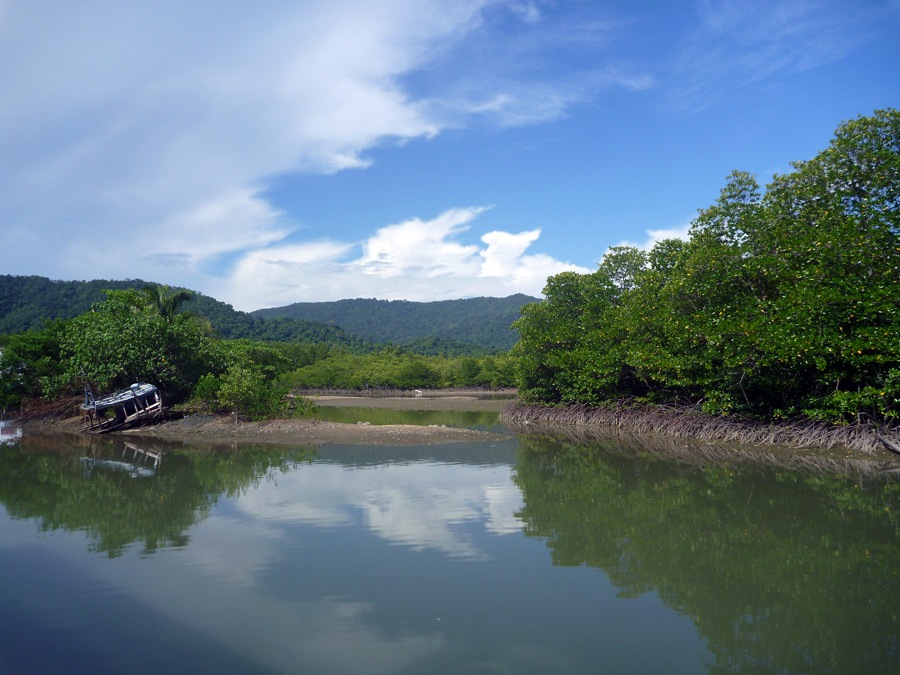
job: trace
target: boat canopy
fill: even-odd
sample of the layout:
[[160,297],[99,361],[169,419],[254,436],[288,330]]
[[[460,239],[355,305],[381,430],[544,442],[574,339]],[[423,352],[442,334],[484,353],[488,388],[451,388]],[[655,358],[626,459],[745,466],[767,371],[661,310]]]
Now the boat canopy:
[[128,388],[120,390],[99,399],[95,399],[89,392],[86,392],[86,399],[84,404],[82,404],[81,409],[87,411],[100,412],[107,409],[116,407],[132,401],[136,398],[146,398],[156,393],[158,389],[155,385],[146,383],[135,383]]

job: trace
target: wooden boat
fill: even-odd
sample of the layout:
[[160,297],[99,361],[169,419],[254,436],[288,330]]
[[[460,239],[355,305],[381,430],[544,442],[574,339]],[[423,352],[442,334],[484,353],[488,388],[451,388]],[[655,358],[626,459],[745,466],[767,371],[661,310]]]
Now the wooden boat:
[[86,417],[86,424],[82,431],[93,433],[102,433],[122,430],[158,421],[163,417],[163,405],[161,393],[155,385],[144,383],[136,383],[126,388],[96,400],[88,387],[85,392],[85,403],[80,406]]

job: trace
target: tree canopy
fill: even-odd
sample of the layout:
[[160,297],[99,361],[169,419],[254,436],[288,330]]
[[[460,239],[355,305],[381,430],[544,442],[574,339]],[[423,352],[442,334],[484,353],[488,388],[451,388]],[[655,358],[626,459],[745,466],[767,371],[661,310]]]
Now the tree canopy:
[[224,366],[222,354],[201,325],[197,324],[190,315],[174,313],[175,306],[162,310],[145,292],[130,290],[108,291],[106,300],[95,305],[93,310],[73,319],[67,326],[61,341],[61,349],[69,382],[83,379],[101,391],[127,386],[134,382],[144,381],[156,383],[167,397],[183,400],[203,373],[221,371]]
[[[277,342],[247,339],[223,339],[211,331],[209,323],[189,309],[191,300],[187,292],[156,287],[145,289],[107,290],[106,299],[93,305],[90,310],[68,321],[51,321],[41,328],[3,337],[0,343],[0,410],[20,408],[24,401],[37,398],[54,399],[79,393],[85,384],[98,393],[106,393],[144,380],[161,388],[167,405],[189,401],[215,409],[225,409],[252,419],[313,414],[314,410],[304,398],[287,396],[290,388],[432,388],[452,386],[507,387],[513,384],[512,364],[508,356],[422,356],[392,345],[362,354],[327,341]],[[311,323],[289,319],[253,320],[269,324]],[[438,354],[444,343],[436,341],[431,346]],[[319,324],[311,324],[329,330],[341,330]]]
[[329,302],[297,303],[283,307],[259,310],[251,313],[254,318],[269,320],[277,318],[312,321],[337,326],[369,342],[395,344],[411,349],[424,339],[450,341],[441,352],[446,355],[496,353],[509,350],[518,337],[510,325],[515,321],[522,306],[535,299],[519,294],[503,298],[484,297],[428,302],[417,302],[401,300],[351,299]]
[[846,422],[863,411],[882,419],[898,417],[900,382],[900,113],[890,108],[840,124],[830,145],[811,160],[794,163],[792,172],[775,176],[764,191],[747,172],[732,172],[714,205],[699,212],[687,239],[658,242],[648,253],[629,247],[611,248],[594,274],[563,273],[547,280],[545,303],[526,306],[517,324],[521,338],[514,351],[521,396],[530,402],[595,404],[623,397],[699,403],[708,411],[774,418],[800,416]]

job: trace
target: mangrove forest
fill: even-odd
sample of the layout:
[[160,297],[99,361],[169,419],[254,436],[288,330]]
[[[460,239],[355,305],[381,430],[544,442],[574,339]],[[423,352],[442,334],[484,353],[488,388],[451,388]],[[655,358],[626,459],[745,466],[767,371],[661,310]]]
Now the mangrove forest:
[[656,404],[688,404],[709,413],[767,420],[803,419],[847,423],[869,416],[883,423],[898,419],[900,392],[900,111],[887,109],[840,124],[828,147],[811,159],[793,163],[791,172],[775,175],[764,189],[750,173],[733,171],[713,206],[700,210],[690,227],[688,239],[659,240],[649,252],[626,246],[610,248],[593,274],[564,272],[547,280],[544,302],[526,305],[516,325],[521,337],[514,349],[520,397],[528,403],[590,405],[626,400]]

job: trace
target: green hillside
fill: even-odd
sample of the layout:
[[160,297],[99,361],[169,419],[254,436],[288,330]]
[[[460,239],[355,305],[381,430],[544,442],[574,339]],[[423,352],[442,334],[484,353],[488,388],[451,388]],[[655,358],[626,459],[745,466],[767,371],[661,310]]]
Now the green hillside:
[[[0,335],[18,333],[42,327],[47,321],[71,319],[88,311],[94,303],[102,301],[105,297],[104,290],[140,289],[154,284],[139,279],[123,280],[60,281],[37,276],[22,276],[0,275]],[[197,293],[183,306],[185,310],[207,317],[217,334],[226,339],[250,339],[285,342],[323,342],[339,345],[358,351],[373,347],[337,327],[309,321],[277,319],[265,320],[252,317],[208,296]]]
[[[182,308],[208,318],[216,333],[226,339],[250,339],[284,342],[326,342],[360,352],[385,344],[397,345],[419,354],[456,356],[496,353],[510,349],[518,336],[509,326],[519,317],[520,307],[536,300],[522,294],[503,298],[480,298],[425,303],[401,301],[353,300],[317,303],[300,303],[281,308],[260,310],[250,313],[234,310],[232,306],[198,293]],[[73,318],[88,311],[92,304],[103,300],[107,289],[143,288],[154,284],[140,279],[120,280],[58,281],[38,276],[0,275],[0,336],[42,327],[48,321]]]
[[297,303],[283,307],[254,311],[251,316],[268,319],[277,318],[301,319],[340,327],[367,341],[405,345],[425,339],[447,340],[451,343],[473,344],[493,352],[506,351],[514,345],[518,336],[510,325],[519,317],[521,306],[538,300],[520,293],[504,298],[485,297],[431,302],[393,301],[370,299],[358,299],[327,302]]
[[119,290],[130,288],[140,288],[149,284],[141,280],[131,280],[57,281],[38,276],[22,276],[0,275],[0,334],[20,333],[33,328],[40,328],[46,321],[58,319],[69,319],[88,311],[93,303],[104,300],[104,289]]

